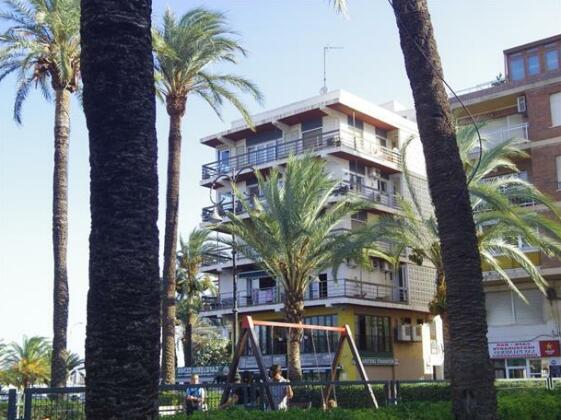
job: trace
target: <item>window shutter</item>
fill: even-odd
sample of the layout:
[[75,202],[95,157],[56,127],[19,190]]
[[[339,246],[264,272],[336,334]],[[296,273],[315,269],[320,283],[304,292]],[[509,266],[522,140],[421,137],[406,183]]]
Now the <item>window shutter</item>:
[[524,324],[528,325],[541,324],[543,323],[543,295],[538,289],[534,289],[530,290],[523,290],[522,292],[528,301],[528,305],[514,292],[514,304],[516,320],[516,324]]
[[488,324],[496,326],[513,324],[512,301],[510,292],[496,292],[492,293],[486,293],[486,307]]

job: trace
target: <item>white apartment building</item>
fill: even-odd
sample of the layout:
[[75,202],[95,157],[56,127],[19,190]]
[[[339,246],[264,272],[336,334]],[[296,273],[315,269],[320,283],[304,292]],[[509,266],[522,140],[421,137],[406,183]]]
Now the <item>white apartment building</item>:
[[[254,171],[265,173],[272,167],[282,168],[289,156],[310,153],[325,160],[329,173],[341,182],[333,200],[351,192],[359,194],[370,201],[372,207],[345,220],[341,227],[350,229],[367,221],[376,215],[400,212],[397,195],[408,195],[401,167],[400,148],[406,140],[413,138],[407,157],[409,170],[414,174],[415,189],[426,210],[430,212],[430,200],[424,174],[424,160],[416,126],[394,102],[379,107],[345,91],[339,90],[297,102],[253,116],[255,132],[242,121],[235,121],[230,129],[201,139],[202,143],[215,149],[216,161],[203,165],[201,185],[214,190],[216,203],[202,209],[202,223],[208,225],[213,214],[233,210],[243,216],[242,206],[232,209],[232,190],[225,175],[236,176],[237,188],[249,196],[260,196]],[[311,285],[305,297],[306,322],[327,325],[349,324],[354,332],[356,341],[372,379],[415,379],[433,376],[433,367],[442,363],[442,335],[428,312],[428,302],[433,298],[435,281],[433,268],[411,264],[404,254],[399,270],[395,271],[385,263],[372,257],[372,268],[367,270],[349,264],[341,266],[335,280],[330,270],[319,275],[319,280]],[[256,264],[257,257],[241,248],[236,256],[239,315],[250,314],[260,320],[282,320],[282,290],[271,276]],[[228,248],[218,255],[209,255],[204,264],[204,270],[218,277],[219,291],[218,296],[207,299],[202,316],[231,319],[233,303],[232,263]],[[305,337],[302,350],[303,371],[327,370],[331,359],[331,337],[319,337],[312,353],[309,337]],[[284,332],[262,327],[258,332],[262,350],[267,362],[285,365],[286,343]],[[344,354],[340,377],[352,379],[355,372],[349,354]],[[242,359],[241,369],[255,369],[255,361],[250,355]]]

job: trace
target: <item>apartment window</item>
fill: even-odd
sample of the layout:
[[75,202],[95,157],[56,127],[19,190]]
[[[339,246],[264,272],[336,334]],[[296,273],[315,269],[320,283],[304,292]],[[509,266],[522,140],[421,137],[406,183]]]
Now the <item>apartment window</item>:
[[539,56],[537,52],[532,52],[528,54],[527,59],[528,75],[532,76],[536,75],[540,73],[540,61]]
[[546,70],[549,71],[555,70],[559,68],[559,51],[556,49],[549,49],[551,50],[546,50],[545,55],[545,62]]
[[376,136],[380,145],[384,147],[387,147],[388,141],[388,134],[387,130],[380,128],[376,127],[375,132],[376,130]]
[[364,128],[364,124],[363,121],[358,120],[353,116],[348,116],[347,121],[349,127],[351,127],[354,134],[360,137],[363,137]]
[[524,60],[523,55],[519,54],[517,55],[511,56],[510,61],[510,76],[511,80],[516,81],[523,80],[525,77],[525,71]]
[[349,171],[355,173],[355,174],[364,175],[366,174],[366,167],[364,164],[357,161],[349,161]]
[[558,92],[550,95],[550,108],[552,125],[553,127],[557,126],[561,126],[561,92]]
[[248,162],[251,164],[260,164],[272,161],[276,159],[276,147],[275,147],[277,140],[273,140],[268,142],[254,145],[248,147]]
[[[317,330],[304,330],[304,334],[301,346],[302,353],[335,353],[339,337],[337,333]],[[317,316],[304,317],[304,323],[306,324],[326,326],[337,326],[337,315],[319,315]]]
[[367,217],[367,213],[364,209],[360,211],[351,215],[351,229],[358,229],[362,227],[366,224],[368,216]]
[[543,323],[543,305],[544,296],[538,289],[534,289],[530,290],[526,290],[522,291],[528,302],[527,304],[515,293],[513,293],[514,312],[515,316],[516,324],[531,325],[539,324]]
[[512,302],[511,292],[494,292],[492,293],[486,293],[485,297],[486,299],[486,308],[488,325],[492,326],[509,325],[513,323]]
[[555,166],[557,170],[557,190],[560,191],[561,189],[561,155],[555,157]]
[[495,326],[518,324],[521,325],[533,325],[543,323],[543,314],[542,312],[544,296],[539,290],[535,289],[521,291],[528,301],[528,305],[514,292],[509,291],[503,292],[496,292],[486,293],[486,303],[487,319],[488,325]]
[[230,150],[228,149],[223,149],[225,150],[221,150],[217,151],[217,158],[219,162],[219,167],[221,172],[225,172],[229,171],[230,167]]
[[354,317],[356,322],[355,331],[355,337],[358,350],[362,352],[386,356],[390,356],[392,351],[391,344],[391,324],[390,317],[362,315],[358,315]]
[[246,195],[251,198],[255,197],[259,197],[260,193],[259,186],[257,180],[246,181]]

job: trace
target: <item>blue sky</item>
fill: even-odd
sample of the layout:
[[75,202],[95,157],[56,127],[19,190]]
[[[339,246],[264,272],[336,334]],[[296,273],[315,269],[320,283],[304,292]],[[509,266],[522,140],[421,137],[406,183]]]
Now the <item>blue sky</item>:
[[[322,52],[325,45],[344,46],[343,50],[330,52],[328,59],[328,88],[345,89],[378,104],[394,99],[408,106],[412,105],[409,83],[406,77],[394,18],[386,0],[349,0],[350,19],[346,20],[332,11],[326,0],[267,0],[164,1],[154,0],[154,23],[158,24],[166,6],[180,14],[195,6],[202,5],[226,12],[232,27],[238,32],[250,55],[238,65],[216,69],[242,74],[257,83],[265,95],[265,108],[276,107],[317,94],[322,85]],[[53,106],[45,102],[38,91],[30,94],[23,110],[23,126],[17,126],[12,119],[14,80],[8,77],[0,85],[0,336],[5,341],[20,340],[23,334],[51,336],[52,296],[51,202],[52,198]],[[503,68],[502,49],[560,33],[561,2],[557,0],[530,2],[523,0],[431,0],[429,4],[446,78],[456,90],[493,79]],[[71,298],[69,328],[69,347],[82,355],[86,312],[89,216],[89,176],[87,132],[81,108],[74,102],[72,109],[69,178],[69,230],[68,263]],[[239,117],[233,109],[225,106],[222,121],[200,100],[188,100],[187,112],[183,124],[183,153],[180,207],[180,232],[185,234],[200,222],[200,208],[208,204],[208,191],[198,187],[201,164],[215,160],[212,150],[199,144],[200,137],[228,128],[230,121]],[[160,230],[163,238],[163,228],[168,119],[164,108],[159,104],[157,116],[160,184]],[[254,113],[264,109],[248,100],[249,107]]]

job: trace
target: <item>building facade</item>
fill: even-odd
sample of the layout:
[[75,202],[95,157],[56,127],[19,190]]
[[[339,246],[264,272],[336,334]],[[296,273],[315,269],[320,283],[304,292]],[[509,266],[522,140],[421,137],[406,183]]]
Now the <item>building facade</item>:
[[[517,162],[520,176],[534,184],[540,190],[561,204],[561,34],[509,49],[504,51],[505,77],[461,92],[460,98],[473,116],[483,124],[481,134],[496,143],[515,138],[529,156]],[[561,261],[549,258],[520,241],[519,245],[538,267],[550,286],[546,296],[537,289],[521,269],[504,257],[502,262],[512,278],[529,301],[529,306],[507,288],[494,272],[484,272],[488,328],[489,349],[497,378],[541,377],[548,374],[561,376],[560,338],[561,334]],[[460,124],[468,123],[466,113],[457,100],[451,99],[451,105]],[[534,207],[536,211],[544,211],[530,202],[518,204]]]
[[[229,130],[201,139],[202,143],[215,149],[216,161],[203,165],[201,185],[211,189],[215,204],[202,209],[202,224],[208,224],[216,212],[234,211],[243,217],[244,211],[240,205],[233,208],[231,185],[224,178],[225,174],[237,174],[237,188],[241,193],[255,197],[260,197],[254,171],[265,173],[273,166],[282,169],[289,156],[310,153],[325,160],[330,175],[341,182],[331,200],[337,200],[346,194],[355,193],[370,201],[372,207],[345,220],[341,227],[351,229],[360,226],[378,214],[394,214],[400,211],[397,194],[407,196],[399,149],[407,139],[414,138],[408,154],[408,168],[414,174],[414,187],[425,208],[430,212],[430,200],[424,174],[424,161],[415,123],[401,115],[395,103],[377,106],[345,91],[335,91],[253,116],[255,132],[242,121],[234,122]],[[324,325],[350,325],[371,379],[413,379],[433,377],[433,366],[442,364],[442,339],[439,321],[431,321],[427,306],[434,293],[434,272],[432,268],[409,263],[405,254],[397,271],[385,263],[372,257],[372,268],[367,270],[350,263],[340,267],[336,279],[329,270],[319,274],[318,279],[311,284],[305,296],[305,323]],[[262,270],[256,262],[258,258],[241,245],[236,258],[238,291],[237,296],[240,316],[250,314],[257,319],[272,321],[283,319],[283,291],[270,274]],[[203,270],[218,277],[219,292],[217,296],[206,298],[202,316],[222,318],[231,322],[233,302],[233,269],[229,249],[223,249],[215,255],[208,255],[203,265]],[[302,346],[302,362],[304,373],[323,375],[328,370],[338,337],[321,333],[304,335]],[[259,341],[266,363],[286,365],[286,330],[258,327]],[[345,349],[340,368],[340,379],[353,379],[357,378],[349,350]],[[242,358],[240,370],[257,370],[255,359],[249,354]]]

